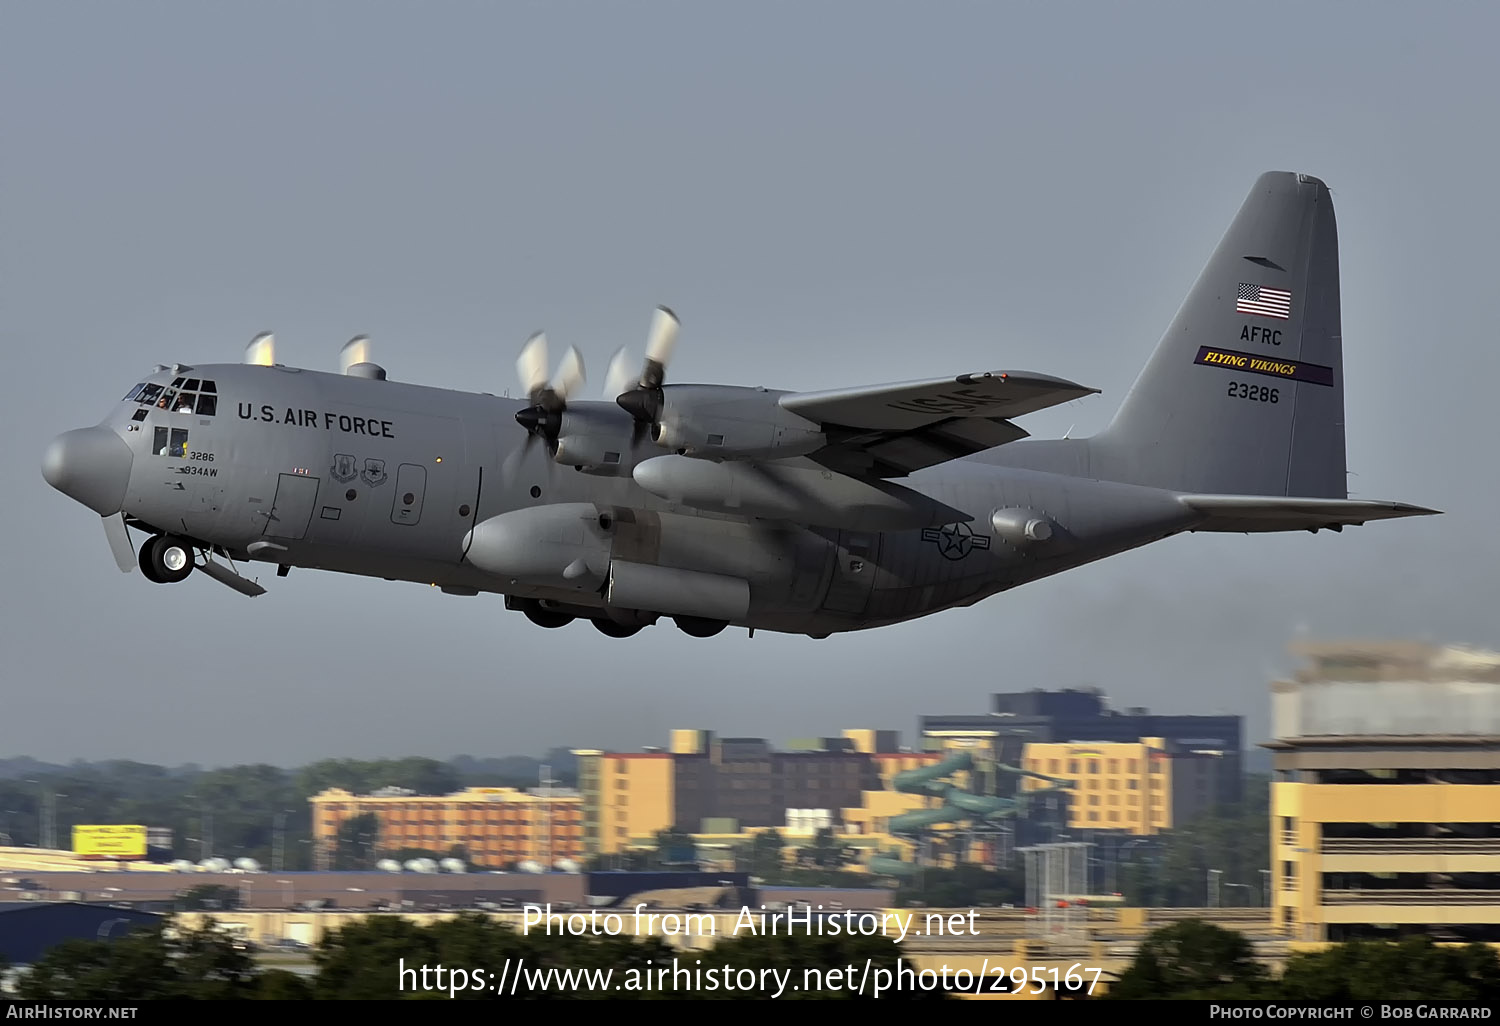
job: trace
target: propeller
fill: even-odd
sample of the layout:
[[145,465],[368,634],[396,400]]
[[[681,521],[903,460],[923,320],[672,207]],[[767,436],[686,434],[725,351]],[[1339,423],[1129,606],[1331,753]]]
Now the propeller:
[[607,372],[604,393],[604,399],[615,400],[632,386],[634,377],[630,364],[630,357],[626,347],[620,347],[612,358]]
[[348,374],[351,367],[359,364],[371,362],[371,345],[368,336],[361,335],[353,338],[342,347],[339,356],[339,370],[341,374]]
[[[507,461],[503,476],[510,481],[539,438],[546,443],[550,455],[555,455],[562,417],[568,400],[585,382],[585,371],[581,356],[575,347],[569,347],[562,359],[556,373],[550,381],[546,375],[549,364],[547,339],[544,332],[537,332],[528,339],[517,361],[517,373],[531,405],[517,412],[516,419],[529,433],[526,440]],[[549,461],[548,474],[553,470]]]
[[257,335],[247,346],[243,360],[244,364],[272,367],[275,361],[274,344],[274,336],[269,331]]
[[634,441],[638,443],[660,416],[664,400],[662,389],[667,364],[674,350],[680,325],[675,313],[665,306],[659,306],[654,313],[641,374],[634,388],[618,395],[616,402],[635,418],[637,426]]

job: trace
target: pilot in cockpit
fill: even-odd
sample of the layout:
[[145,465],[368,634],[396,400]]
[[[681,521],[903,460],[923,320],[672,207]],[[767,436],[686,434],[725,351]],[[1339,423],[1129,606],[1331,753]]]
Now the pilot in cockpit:
[[184,394],[177,401],[175,412],[182,413],[192,413],[194,397],[192,395]]

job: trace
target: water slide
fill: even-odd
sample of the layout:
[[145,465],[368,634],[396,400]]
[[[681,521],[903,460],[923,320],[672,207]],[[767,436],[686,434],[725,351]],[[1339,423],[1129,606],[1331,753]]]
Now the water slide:
[[[992,823],[1018,815],[1025,802],[1053,790],[1071,787],[1071,782],[1007,766],[997,766],[999,770],[1043,779],[1060,786],[1029,792],[1018,798],[1007,798],[964,791],[945,778],[974,768],[973,756],[967,751],[957,751],[931,765],[898,773],[892,778],[893,789],[903,793],[940,798],[943,804],[935,808],[915,810],[889,819],[888,829],[891,834],[916,839],[938,824],[967,822]],[[872,855],[867,864],[872,873],[894,876],[910,876],[916,872],[916,864],[901,859],[893,853]]]

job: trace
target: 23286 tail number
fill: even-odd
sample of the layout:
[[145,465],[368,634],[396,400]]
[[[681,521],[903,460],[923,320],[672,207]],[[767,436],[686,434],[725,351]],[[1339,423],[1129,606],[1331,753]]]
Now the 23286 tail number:
[[1243,398],[1254,401],[1267,402],[1274,404],[1279,402],[1279,393],[1277,389],[1243,382],[1230,382],[1227,395],[1231,397]]

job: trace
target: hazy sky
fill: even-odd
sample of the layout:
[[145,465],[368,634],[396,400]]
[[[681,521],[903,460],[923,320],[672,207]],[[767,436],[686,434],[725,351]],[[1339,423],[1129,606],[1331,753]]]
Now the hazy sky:
[[[1497,198],[1498,9],[1492,5],[837,3],[11,3],[0,6],[0,319],[7,376],[0,463],[7,484],[0,755],[217,764],[346,756],[539,754],[550,745],[639,747],[683,726],[784,740],[858,726],[898,729],[910,744],[922,713],[984,712],[990,691],[1098,684],[1117,706],[1248,715],[1247,742],[1264,739],[1269,681],[1294,636],[1407,636],[1499,646],[1495,469]],[[296,570],[253,601],[200,576],[170,588],[117,572],[95,515],[45,485],[38,464],[51,436],[99,420],[155,363],[236,361],[255,332],[275,330],[281,362],[331,370],[346,339],[367,332],[391,378],[485,392],[515,388],[515,355],[532,330],[582,349],[595,388],[616,345],[641,349],[653,305],[672,305],[684,324],[671,378],[812,390],[992,369],[1040,370],[1102,388],[1103,394],[1022,421],[1037,437],[1097,431],[1114,411],[1259,173],[1303,170],[1330,183],[1340,225],[1351,493],[1438,507],[1449,515],[1313,535],[1180,537],[920,622],[822,640],[732,631],[701,641],[665,625],[620,642],[583,625],[547,632],[490,597],[447,597],[428,587]]]

